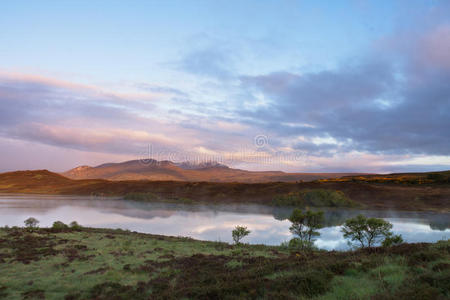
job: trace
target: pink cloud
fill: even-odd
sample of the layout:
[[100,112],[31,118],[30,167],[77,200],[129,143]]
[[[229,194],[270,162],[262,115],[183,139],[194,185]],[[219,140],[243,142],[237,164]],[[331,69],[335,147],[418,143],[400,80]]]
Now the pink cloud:
[[435,28],[421,39],[420,45],[422,56],[423,62],[427,64],[433,64],[434,67],[450,69],[450,24],[444,24]]

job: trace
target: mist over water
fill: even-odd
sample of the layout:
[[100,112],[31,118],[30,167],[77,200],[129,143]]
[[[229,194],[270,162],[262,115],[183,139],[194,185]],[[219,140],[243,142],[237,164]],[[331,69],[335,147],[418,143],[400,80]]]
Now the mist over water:
[[[243,242],[258,244],[278,245],[292,237],[289,231],[290,223],[287,219],[293,208],[283,207],[275,207],[251,204],[229,204],[207,205],[163,203],[148,203],[125,200],[118,198],[107,198],[72,196],[34,195],[0,195],[0,226],[23,226],[23,221],[30,216],[37,218],[40,222],[41,227],[51,226],[54,221],[62,221],[67,224],[74,220],[83,226],[109,228],[119,228],[146,233],[176,236],[185,236],[203,240],[231,242],[231,230],[237,225],[247,226],[252,232]],[[406,242],[433,242],[438,240],[450,238],[450,214],[445,213],[355,210],[342,209],[325,209],[325,223],[326,227],[320,230],[321,236],[317,239],[316,244],[319,248],[342,250],[348,248],[346,240],[344,240],[340,231],[340,226],[346,219],[361,213],[367,216],[384,218],[393,224],[393,231],[402,235]]]

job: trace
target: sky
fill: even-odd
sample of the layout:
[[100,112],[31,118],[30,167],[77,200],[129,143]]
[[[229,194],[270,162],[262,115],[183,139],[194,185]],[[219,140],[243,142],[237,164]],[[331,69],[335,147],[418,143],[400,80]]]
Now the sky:
[[46,169],[59,172],[78,166],[152,158],[160,160],[204,162],[215,161],[237,168],[253,170],[280,170],[292,172],[395,172],[445,170],[450,169],[450,2],[425,0],[391,1],[292,1],[247,0],[243,1],[171,1],[16,1],[0,2],[0,172],[25,169]]

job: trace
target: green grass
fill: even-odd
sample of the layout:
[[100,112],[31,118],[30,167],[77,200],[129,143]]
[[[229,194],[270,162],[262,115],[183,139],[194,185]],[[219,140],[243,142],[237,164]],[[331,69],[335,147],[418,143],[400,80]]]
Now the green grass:
[[371,297],[399,299],[412,299],[417,296],[434,299],[449,297],[450,241],[444,241],[433,244],[404,244],[390,248],[380,248],[347,252],[316,251],[305,253],[290,253],[286,248],[260,245],[230,245],[225,243],[200,241],[187,238],[180,238],[142,234],[120,230],[84,228],[78,229],[40,229],[30,232],[20,228],[7,229],[1,228],[0,233],[0,298],[15,299],[44,297],[48,299],[199,299],[360,299],[366,299]]
[[405,264],[403,257],[399,256],[394,259],[388,256],[384,257],[384,263],[368,270],[361,264],[356,264],[356,268],[347,269],[342,276],[336,276],[333,281],[331,291],[318,298],[320,299],[365,299],[378,293],[387,294],[391,294],[395,292],[404,281],[406,276],[407,267]]
[[225,266],[233,269],[235,268],[239,268],[243,267],[243,262],[238,260],[234,260],[234,259],[230,261],[225,264]]
[[336,276],[333,280],[331,284],[331,290],[327,293],[323,295],[318,297],[318,299],[328,300],[329,299],[366,299],[373,295],[377,292],[377,286],[376,282],[364,274],[357,272],[354,274],[349,274],[345,276]]
[[384,264],[371,270],[370,275],[374,278],[378,279],[380,284],[390,291],[394,291],[400,287],[407,275],[408,268],[405,261],[404,257],[397,257],[396,260],[386,256]]

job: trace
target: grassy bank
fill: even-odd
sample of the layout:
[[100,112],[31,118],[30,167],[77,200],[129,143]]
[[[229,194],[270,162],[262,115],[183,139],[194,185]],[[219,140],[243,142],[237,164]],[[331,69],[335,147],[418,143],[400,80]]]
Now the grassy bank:
[[58,299],[190,299],[225,299],[229,298],[256,299],[295,299],[302,298],[325,299],[365,299],[372,296],[379,299],[443,299],[450,296],[450,241],[431,244],[404,244],[390,248],[379,248],[349,252],[334,252],[318,251],[305,254],[293,253],[282,247],[255,245],[243,245],[235,246],[217,242],[206,242],[183,238],[148,235],[117,230],[95,229],[38,229],[30,233],[24,229],[4,229],[0,230],[0,296],[9,299],[35,298]]

